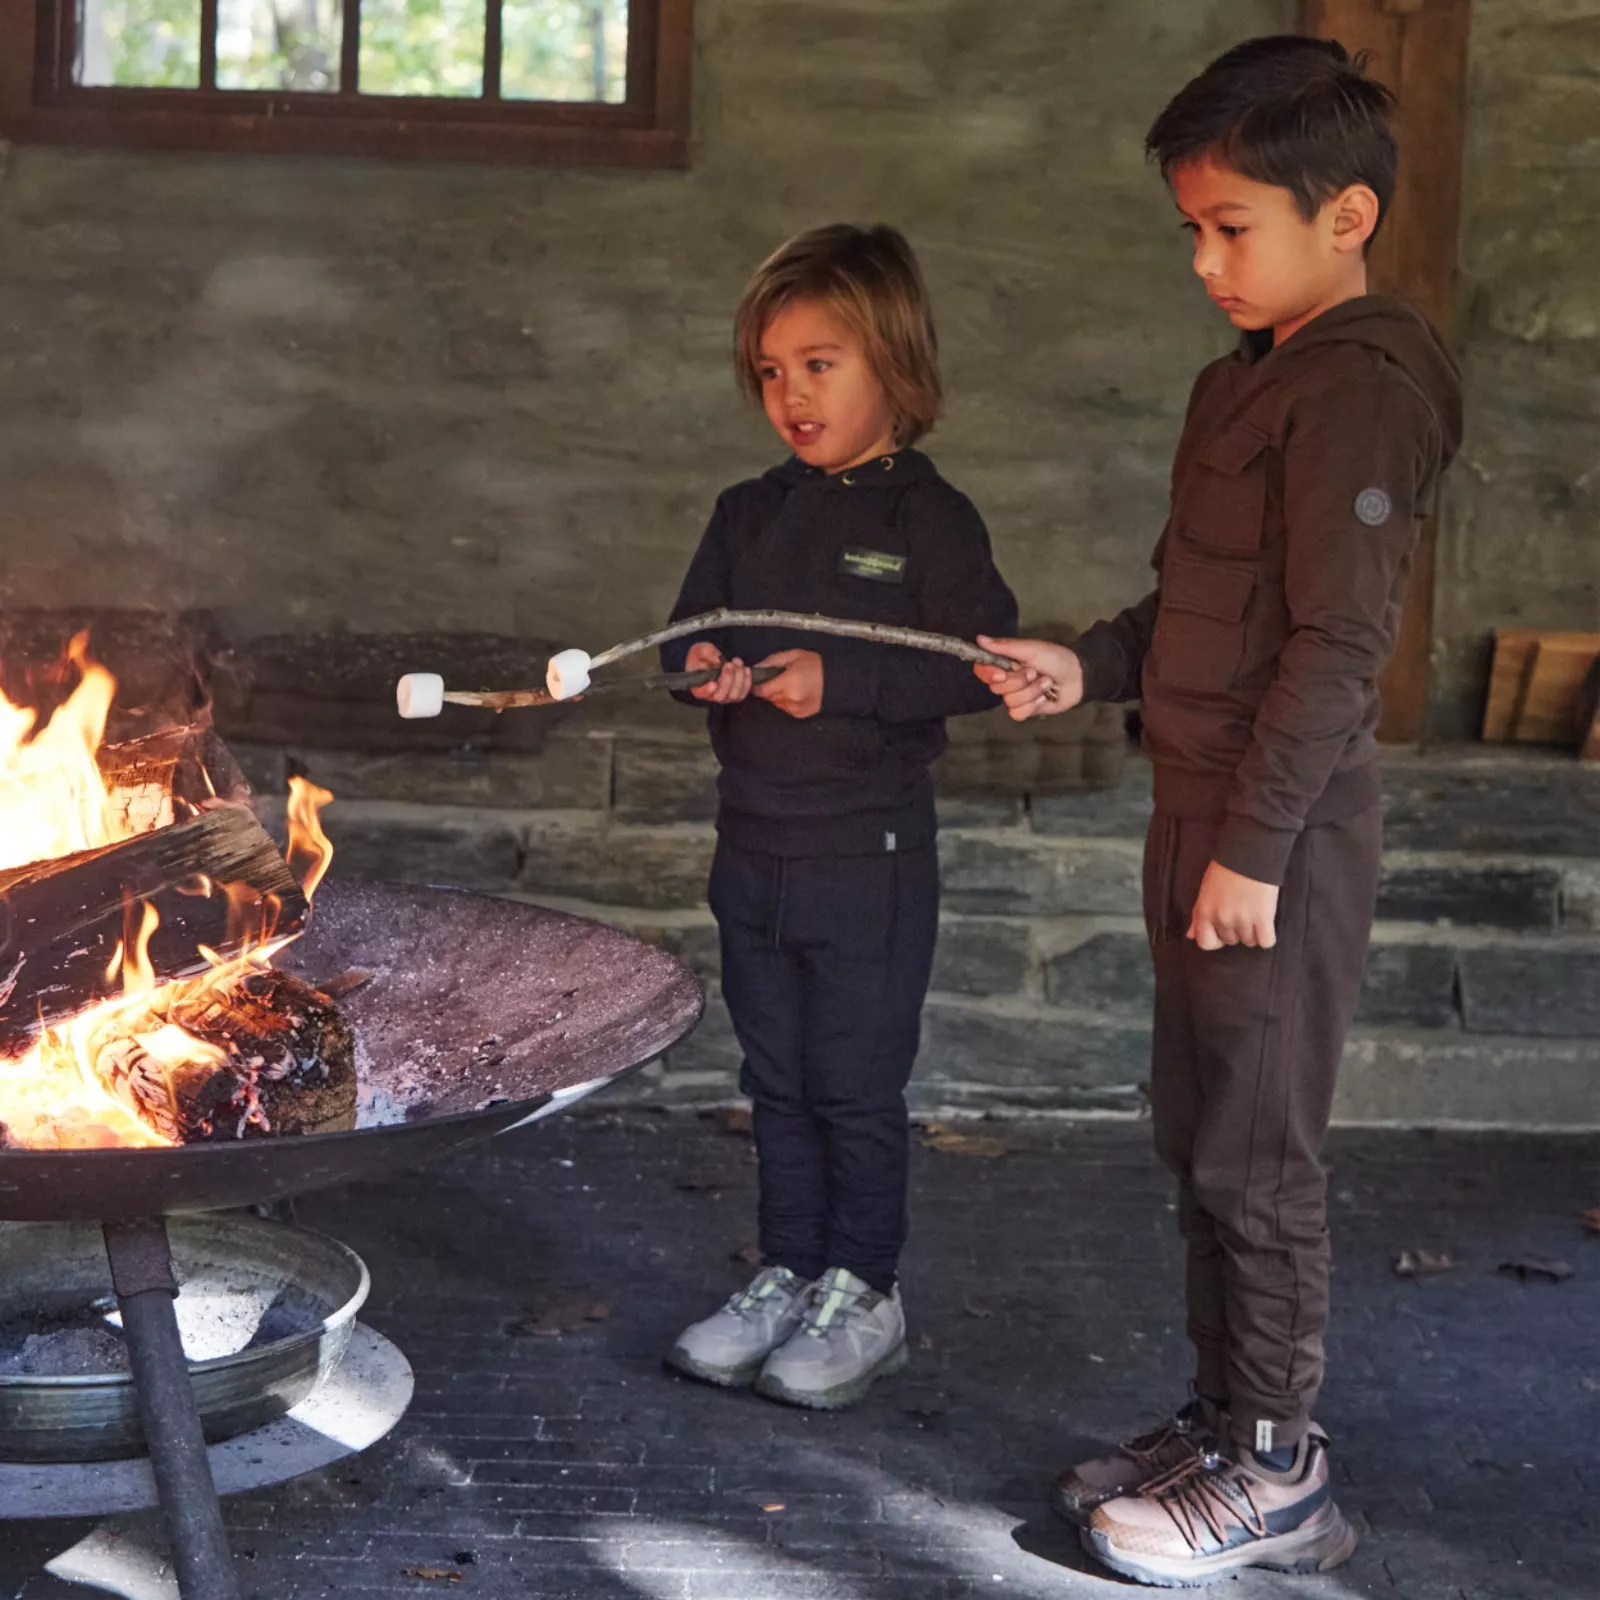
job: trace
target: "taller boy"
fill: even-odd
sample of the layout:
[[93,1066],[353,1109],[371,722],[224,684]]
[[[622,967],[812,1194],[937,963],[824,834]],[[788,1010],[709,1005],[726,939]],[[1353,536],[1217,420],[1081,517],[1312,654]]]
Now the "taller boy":
[[1206,367],[1194,386],[1173,470],[1171,515],[1155,553],[1156,591],[1067,650],[1034,641],[992,641],[1028,667],[1017,674],[978,669],[1019,719],[1090,699],[1141,699],[1155,794],[1143,893],[1157,979],[1151,1088],[1157,1150],[1179,1178],[1196,1398],[1165,1425],[1061,1476],[1053,1499],[1102,1562],[1145,1583],[1194,1584],[1253,1565],[1311,1571],[1343,1561],[1356,1541],[1331,1500],[1325,1438],[1310,1419],[1323,1377],[1329,1258],[1321,1147],[1374,914],[1381,844],[1376,677],[1394,650],[1416,531],[1460,439],[1457,368],[1427,321],[1401,302],[1367,295],[1365,254],[1394,190],[1393,99],[1333,42],[1279,36],[1246,42],[1221,57],[1171,101],[1146,139],[1194,241],[1194,270],[1243,338],[1237,352]]

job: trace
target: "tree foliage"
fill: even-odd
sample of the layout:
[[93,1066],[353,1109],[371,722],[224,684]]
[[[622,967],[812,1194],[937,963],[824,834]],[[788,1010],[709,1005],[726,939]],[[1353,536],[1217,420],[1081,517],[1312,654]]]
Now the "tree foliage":
[[[510,100],[619,101],[625,96],[628,0],[499,0],[502,10],[502,94]],[[360,19],[360,90],[374,95],[481,96],[486,0],[363,0]],[[340,0],[219,0],[218,85],[224,88],[324,92],[337,91],[342,23]],[[84,81],[127,87],[195,87],[199,79],[199,0],[86,0],[81,27]]]

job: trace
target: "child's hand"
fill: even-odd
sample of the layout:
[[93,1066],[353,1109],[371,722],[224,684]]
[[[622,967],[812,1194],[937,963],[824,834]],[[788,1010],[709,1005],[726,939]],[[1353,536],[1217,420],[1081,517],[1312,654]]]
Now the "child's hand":
[[790,716],[801,719],[816,715],[821,708],[824,678],[822,659],[817,652],[802,649],[783,651],[771,655],[756,665],[784,668],[779,676],[758,686],[753,692]]
[[1059,714],[1081,703],[1084,688],[1081,662],[1071,648],[1042,640],[992,638],[980,635],[977,642],[985,649],[1020,662],[1020,669],[1012,672],[983,663],[974,664],[974,673],[998,695],[1005,699],[1011,718],[1020,722],[1034,716]]
[[710,641],[698,641],[690,647],[686,657],[686,670],[720,669],[718,677],[689,691],[695,699],[718,704],[733,703],[745,699],[751,691],[751,670],[738,658],[724,662],[719,649]]
[[1207,869],[1198,894],[1187,935],[1203,951],[1215,951],[1227,946],[1241,945],[1269,949],[1276,944],[1275,921],[1280,889],[1247,877],[1212,861]]

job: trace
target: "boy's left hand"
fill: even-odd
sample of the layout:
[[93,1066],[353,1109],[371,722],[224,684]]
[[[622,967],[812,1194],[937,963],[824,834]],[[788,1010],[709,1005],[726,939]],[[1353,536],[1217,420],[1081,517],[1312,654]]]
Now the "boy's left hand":
[[1276,944],[1275,921],[1280,889],[1247,877],[1212,860],[1202,880],[1187,935],[1203,951],[1215,951],[1227,946],[1241,945],[1269,949]]
[[779,676],[754,688],[752,692],[794,718],[803,719],[816,715],[821,709],[824,678],[822,657],[815,651],[797,649],[774,653],[758,663],[757,667],[779,667],[784,669]]

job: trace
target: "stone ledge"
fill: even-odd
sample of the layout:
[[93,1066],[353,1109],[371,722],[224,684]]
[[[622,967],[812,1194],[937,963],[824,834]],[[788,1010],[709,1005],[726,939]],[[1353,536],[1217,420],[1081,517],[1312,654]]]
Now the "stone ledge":
[[611,825],[602,818],[537,816],[525,822],[522,835],[524,856],[516,887],[532,895],[547,894],[587,900],[609,906],[629,906],[651,910],[702,906],[716,836],[710,827],[688,825],[655,827]]
[[610,804],[612,754],[611,741],[557,730],[538,754],[484,750],[472,747],[444,753],[364,754],[313,749],[276,752],[279,758],[344,800],[386,801],[469,808],[604,810]]
[[[1600,1128],[1600,1066],[1591,1043],[1466,1035],[1450,1030],[1361,1028],[1349,1040],[1334,1105],[1335,1125],[1586,1130]],[[925,1016],[925,1041],[908,1097],[915,1111],[1054,1112],[1074,1116],[1145,1115],[1149,1044],[1147,1031],[1050,1008],[1025,1009],[934,997]],[[711,1106],[738,1103],[738,1049],[720,999],[713,995],[700,1029],[654,1068],[606,1091],[606,1102],[635,1105]]]
[[952,910],[974,913],[1050,916],[1081,913],[1135,913],[1140,906],[1142,864],[1140,848],[1120,839],[1049,839],[1020,834],[949,831],[941,835],[940,855],[945,904]]
[[1571,1131],[1600,1128],[1600,1065],[1593,1042],[1475,1036],[1444,1030],[1358,1030],[1348,1044],[1334,1105],[1334,1122],[1349,1125],[1492,1127]]
[[1385,837],[1391,849],[1474,852],[1488,855],[1592,857],[1600,853],[1600,770],[1548,752],[1478,747],[1448,747],[1422,754],[1394,751],[1383,754]]

